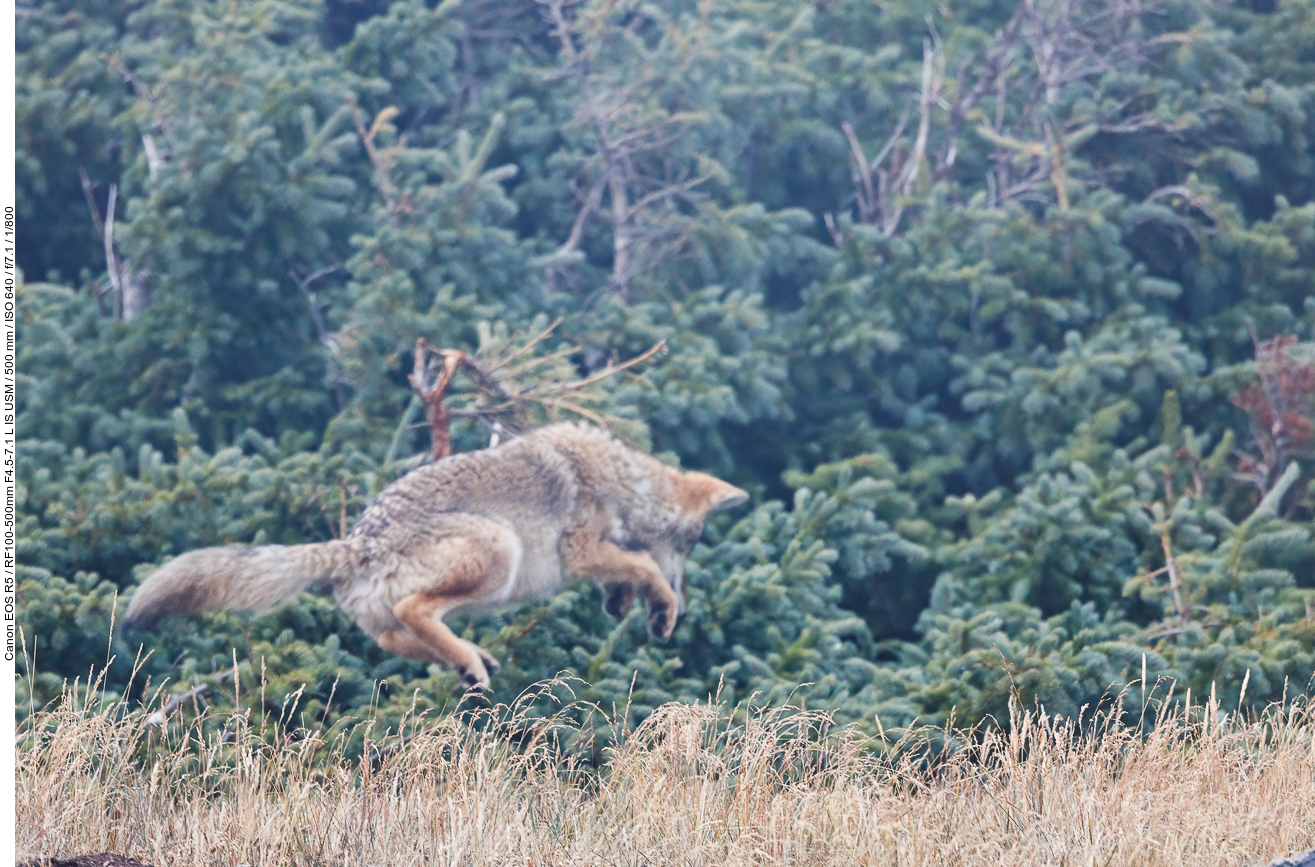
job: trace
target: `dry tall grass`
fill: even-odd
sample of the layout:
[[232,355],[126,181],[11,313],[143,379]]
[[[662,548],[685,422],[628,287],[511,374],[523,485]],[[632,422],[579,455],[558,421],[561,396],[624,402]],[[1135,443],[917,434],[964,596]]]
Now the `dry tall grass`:
[[[875,751],[856,732],[830,732],[822,715],[669,705],[633,732],[620,732],[601,769],[584,769],[555,752],[553,730],[563,719],[533,722],[515,708],[412,726],[410,740],[374,763],[347,761],[341,745],[305,736],[238,723],[227,737],[205,736],[195,723],[178,723],[166,734],[113,705],[86,707],[71,695],[59,709],[39,713],[27,723],[18,756],[18,845],[23,856],[113,850],[159,865],[719,865],[723,864],[964,865],[1250,865],[1315,845],[1315,716],[1307,709],[1275,709],[1258,720],[1231,717],[1214,706],[1169,710],[1139,731],[1106,720],[1085,736],[1075,734],[1073,722],[1026,711],[1015,712],[1007,731],[982,731],[929,763],[910,735],[897,750]],[[533,736],[514,744],[489,723],[499,715]],[[139,761],[150,737],[156,740],[152,759]]]

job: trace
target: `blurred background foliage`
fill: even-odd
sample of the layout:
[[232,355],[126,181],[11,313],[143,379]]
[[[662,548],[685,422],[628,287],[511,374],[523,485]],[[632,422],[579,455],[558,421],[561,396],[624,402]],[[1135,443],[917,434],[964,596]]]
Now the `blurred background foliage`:
[[[19,467],[22,715],[87,677],[135,700],[211,682],[210,703],[254,705],[322,727],[460,706],[454,674],[384,654],[323,595],[308,594],[263,615],[213,614],[130,639],[112,624],[130,590],[165,559],[202,545],[311,542],[340,536],[373,496],[429,451],[406,377],[416,340],[472,351],[561,322],[533,351],[584,377],[665,340],[665,354],[600,384],[594,408],[633,444],[750,489],[753,506],[713,521],[689,562],[690,606],[669,645],[648,643],[640,613],[610,620],[596,588],[579,584],[544,602],[457,626],[504,661],[493,694],[502,701],[562,671],[584,680],[576,695],[640,719],[663,701],[799,701],[871,728],[1006,718],[1009,692],[1071,716],[1147,676],[1252,706],[1309,691],[1315,666],[1315,356],[1315,3],[1310,0],[1024,0],[1020,3],[733,0],[444,0],[47,0],[18,5]],[[471,417],[453,428],[458,451],[485,447],[490,430]]]

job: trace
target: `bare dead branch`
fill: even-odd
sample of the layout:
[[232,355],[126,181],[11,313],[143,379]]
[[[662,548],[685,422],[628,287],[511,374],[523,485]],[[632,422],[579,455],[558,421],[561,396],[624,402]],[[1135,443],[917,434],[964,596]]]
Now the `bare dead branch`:
[[[79,166],[79,174],[82,191],[89,210],[96,233],[96,237],[103,240],[105,232],[104,222],[95,199],[95,194],[93,185],[84,169]],[[105,295],[112,290],[112,281],[108,278],[103,281],[98,281],[94,284],[93,289],[101,315],[112,315],[112,307],[106,308]]]
[[[554,378],[554,368],[580,349],[572,346],[531,358],[526,358],[560,323],[555,322],[509,351],[512,341],[482,349],[483,358],[458,350],[433,348],[422,338],[417,341],[410,382],[420,405],[424,408],[433,446],[432,457],[438,460],[451,454],[451,418],[472,418],[487,424],[499,440],[503,433],[515,433],[533,425],[535,413],[552,420],[565,411],[607,427],[610,419],[586,405],[598,399],[590,391],[599,383],[648,360],[665,349],[665,340],[625,362],[612,362],[592,375],[569,380]],[[457,373],[462,373],[468,390],[458,394],[475,405],[447,407],[446,401],[454,396],[452,390]]]
[[153,133],[141,133],[143,152],[146,156],[149,178],[155,181],[160,170],[169,157],[170,152],[176,148],[176,143],[172,134],[172,127],[163,110],[161,95],[133,72],[124,64],[118,53],[105,57],[108,66],[123,78],[137,96],[147,102],[152,120],[151,126],[152,132],[162,134],[167,144],[165,148],[161,148],[156,142]]
[[[575,218],[570,234],[558,249],[560,255],[578,250],[590,219],[600,214],[611,227],[612,258],[609,290],[628,301],[634,276],[677,253],[686,244],[683,237],[671,244],[670,226],[652,216],[661,207],[673,213],[677,201],[698,202],[692,191],[711,178],[670,171],[668,155],[683,131],[702,117],[701,113],[673,111],[653,120],[636,109],[645,103],[645,92],[659,76],[634,84],[607,79],[590,66],[606,37],[597,27],[586,27],[567,19],[568,0],[539,0],[560,48],[560,68],[548,76],[574,80],[580,99],[577,121],[592,131],[595,142],[593,155],[583,161],[582,172],[588,179],[589,192]],[[553,292],[564,269],[561,264],[548,264],[546,278],[548,290]],[[643,16],[637,16],[627,26],[631,32],[642,23]]]
[[1067,168],[1065,158],[1065,145],[1064,136],[1056,131],[1054,120],[1046,124],[1046,136],[1051,164],[1050,178],[1056,193],[1058,209],[1063,213],[1069,209]]
[[630,213],[632,217],[637,215],[649,205],[655,202],[671,198],[688,192],[710,180],[710,176],[701,176],[684,182],[670,184],[640,198],[631,206]]
[[844,242],[844,234],[840,229],[833,213],[828,212],[824,214],[824,223],[833,242],[837,248],[841,247]]
[[841,127],[849,143],[854,162],[857,169],[858,178],[862,184],[862,189],[858,197],[859,213],[859,220],[864,223],[870,223],[876,216],[876,191],[873,184],[871,169],[852,125],[847,121],[842,123]]
[[[412,388],[420,399],[425,410],[431,436],[433,458],[439,460],[452,454],[450,428],[450,416],[444,404],[444,398],[458,367],[465,357],[465,353],[455,350],[432,349],[423,337],[417,340],[414,357],[413,371],[408,378]],[[428,381],[431,354],[439,356],[442,360],[442,369],[432,386]]]
[[1167,523],[1160,528],[1160,537],[1166,562],[1166,570],[1168,577],[1180,628],[1185,630],[1189,627],[1190,614],[1183,597],[1183,589],[1181,579],[1176,561],[1172,551],[1169,535],[1169,529]]
[[[170,697],[166,704],[149,715],[144,722],[144,726],[152,726],[163,725],[167,720],[168,716],[189,702],[196,703],[198,712],[208,707],[203,697],[212,688],[210,683],[201,683],[184,693]],[[214,679],[216,683],[221,683],[233,676],[231,671],[217,674]]]
[[104,237],[104,223],[95,200],[94,188],[84,168],[79,167],[79,175],[82,190],[96,230],[97,237]]
[[902,135],[907,125],[910,115],[907,107],[902,113],[895,130],[870,163],[869,171],[876,171],[892,151]]
[[[1002,87],[1008,53],[1017,42],[1019,29],[1027,5],[1020,2],[1009,22],[994,38],[978,71],[973,89],[964,97],[961,83],[956,89],[956,98],[951,107],[945,133],[946,142],[935,175],[938,180],[943,179],[953,165],[955,151],[969,113],[987,94],[994,83]],[[1003,119],[1003,99],[997,106],[995,131],[999,132]],[[962,83],[971,65],[966,58],[956,79]]]
[[148,175],[151,180],[155,180],[164,164],[164,159],[155,141],[154,137],[150,134],[142,134],[141,139],[144,153],[147,159]]
[[561,324],[563,318],[559,317],[521,346],[493,364],[489,366],[488,372],[492,373],[531,352],[540,343],[552,334],[555,329]]
[[349,531],[348,514],[347,516],[348,497],[346,481],[345,477],[340,476],[338,480],[339,504],[340,508],[339,513],[338,539],[345,539]]
[[585,225],[588,220],[597,210],[601,202],[605,186],[604,181],[600,180],[594,183],[575,219],[568,237],[558,249],[558,253],[563,254],[574,252],[582,241]]
[[357,103],[355,95],[349,92],[346,96],[346,101],[350,109],[354,126],[375,172],[376,181],[390,214],[394,216],[397,202],[396,191],[391,179],[392,160],[389,156],[380,152],[374,145],[374,139],[386,123],[398,114],[398,110],[393,106],[381,110],[367,131],[364,125]]
[[[288,275],[298,287],[307,301],[310,317],[319,342],[324,346],[336,363],[340,363],[338,346],[328,331],[320,304],[316,295],[310,287],[314,282],[340,270],[344,267],[341,263],[322,268],[305,277],[294,267],[288,267]],[[334,394],[339,410],[347,406],[347,399],[342,386],[342,382],[337,380],[335,371]]]
[[[944,64],[943,51],[929,39],[924,44],[924,56],[922,80],[919,102],[919,125],[911,156],[905,161],[898,184],[903,195],[910,195],[920,167],[925,159],[930,128],[932,107],[938,101],[944,78]],[[896,226],[892,222],[886,234],[891,234]],[[897,215],[894,222],[898,221]]]
[[605,368],[595,374],[570,383],[550,384],[544,387],[540,393],[548,393],[568,391],[578,391],[606,379],[645,361],[666,349],[665,339],[661,339],[647,350],[639,355],[620,364],[609,363]]
[[104,252],[110,284],[114,292],[113,314],[116,319],[123,319],[123,281],[113,243],[113,228],[117,194],[117,185],[112,183],[109,188],[104,224],[104,230],[102,235]]
[[621,157],[613,143],[609,113],[600,103],[587,74],[585,59],[576,48],[571,26],[566,20],[563,8],[563,0],[547,0],[546,4],[569,71],[574,78],[581,95],[583,112],[594,130],[604,166],[601,182],[606,185],[611,201],[613,232],[613,282],[623,297],[628,299],[629,289],[631,232],[625,172]]

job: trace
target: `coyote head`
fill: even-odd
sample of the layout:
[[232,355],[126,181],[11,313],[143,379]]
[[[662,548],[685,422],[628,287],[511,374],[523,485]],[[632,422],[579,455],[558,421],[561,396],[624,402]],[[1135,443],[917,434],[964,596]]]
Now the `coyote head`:
[[685,602],[684,571],[686,558],[702,533],[708,512],[734,507],[748,501],[748,495],[745,491],[712,476],[698,472],[680,472],[671,470],[674,481],[675,507],[663,529],[648,547],[648,551],[660,568],[679,601],[678,614],[684,614]]

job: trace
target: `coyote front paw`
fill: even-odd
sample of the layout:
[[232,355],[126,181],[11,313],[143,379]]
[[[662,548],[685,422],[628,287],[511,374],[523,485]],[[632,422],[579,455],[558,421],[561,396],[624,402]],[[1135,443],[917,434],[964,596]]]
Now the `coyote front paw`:
[[623,583],[605,585],[604,590],[605,596],[603,607],[606,613],[618,619],[623,619],[628,612],[635,598],[635,592],[632,585]]
[[678,614],[676,606],[665,603],[650,604],[650,610],[648,620],[648,631],[651,637],[661,642],[666,642],[670,638],[675,626]]

